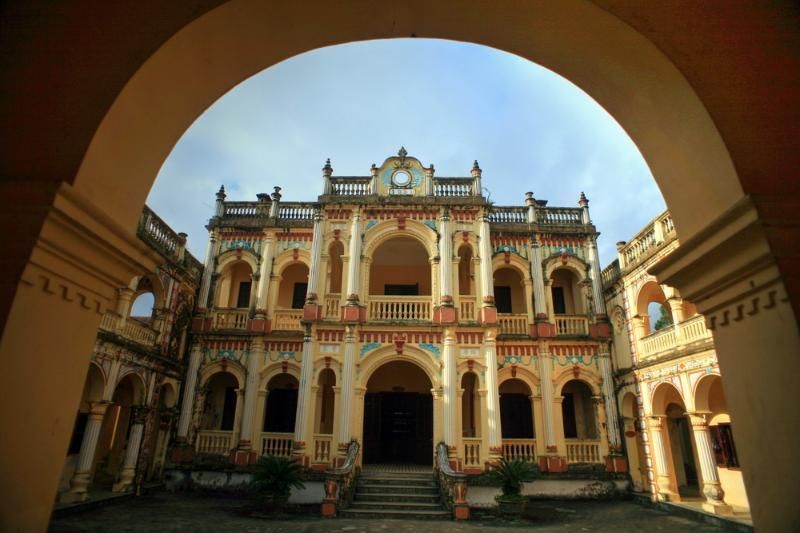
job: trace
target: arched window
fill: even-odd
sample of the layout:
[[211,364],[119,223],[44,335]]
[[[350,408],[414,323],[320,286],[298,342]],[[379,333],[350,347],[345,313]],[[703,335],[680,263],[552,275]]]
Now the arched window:
[[331,294],[341,294],[342,290],[343,267],[342,256],[344,253],[344,247],[342,241],[336,240],[331,243],[329,250],[329,288],[328,292]]
[[141,321],[149,321],[152,317],[155,305],[155,295],[151,292],[144,292],[138,295],[137,295],[131,306],[130,316]]
[[277,307],[283,309],[302,309],[305,303],[308,287],[309,267],[303,263],[295,263],[286,267],[281,274],[281,280],[278,294]]
[[206,385],[206,391],[203,415],[201,422],[201,429],[213,430],[232,431],[235,417],[237,398],[238,381],[234,375],[228,372],[220,372],[211,376]]
[[468,438],[479,437],[481,421],[480,412],[480,401],[477,393],[478,387],[478,379],[475,373],[471,372],[466,372],[462,378],[461,385],[463,390],[462,397],[462,436]]
[[474,295],[474,289],[473,258],[472,250],[469,245],[462,245],[458,250],[458,255],[459,259],[458,266],[458,279],[459,283],[458,288],[460,295]]
[[333,434],[333,424],[335,401],[334,387],[336,383],[336,379],[334,371],[329,368],[325,368],[320,374],[319,379],[319,387],[317,407],[318,418],[317,423],[317,433],[324,434]]
[[370,270],[369,287],[369,295],[415,296],[431,295],[431,267],[426,249],[419,241],[414,238],[403,236],[399,236],[386,241],[379,245],[373,254]]
[[562,410],[564,434],[564,438],[591,439],[598,438],[595,410],[590,387],[581,380],[571,380],[565,384],[562,390]]
[[527,312],[523,277],[515,268],[500,268],[494,272],[494,288],[495,302],[498,313],[507,314],[523,314]]
[[551,291],[553,307],[553,313],[559,315],[577,315],[584,314],[583,300],[577,277],[573,272],[565,268],[558,268],[551,273]]
[[513,378],[503,381],[499,387],[500,399],[501,423],[502,439],[534,439],[534,430],[533,415],[531,403],[531,391],[528,385],[520,379]]
[[244,261],[236,261],[225,269],[220,275],[218,280],[217,297],[218,307],[229,308],[239,308],[244,309],[248,308],[250,304],[252,285],[252,271],[248,263]]
[[295,422],[299,384],[296,378],[290,374],[283,373],[272,377],[267,385],[268,394],[266,400],[266,405],[263,429],[265,432],[286,433],[292,433],[295,429]]

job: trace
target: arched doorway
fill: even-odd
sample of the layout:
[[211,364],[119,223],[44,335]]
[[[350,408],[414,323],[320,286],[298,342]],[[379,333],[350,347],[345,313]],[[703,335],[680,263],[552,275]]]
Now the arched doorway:
[[433,404],[431,392],[432,384],[426,373],[419,366],[407,361],[393,361],[380,366],[369,378],[364,403],[363,436],[364,444],[364,464],[394,463],[407,464],[431,465],[433,456]]
[[127,374],[117,385],[112,397],[112,404],[108,407],[101,431],[97,455],[98,466],[95,478],[95,484],[102,486],[107,486],[116,482],[122,467],[133,421],[133,408],[143,404],[145,397],[145,386],[141,378],[134,374]]
[[502,382],[499,387],[502,439],[534,439],[534,429],[533,412],[531,402],[532,393],[528,385],[523,380],[512,378]]
[[658,482],[659,492],[671,491],[682,497],[696,497],[700,496],[698,473],[690,423],[686,415],[687,411],[686,406],[678,389],[670,383],[662,383],[654,390],[652,402],[652,411],[654,415],[662,419],[660,437],[654,439],[654,447],[662,446],[664,450],[655,450],[655,454],[663,453],[664,464],[656,466],[662,470],[656,473],[662,478],[668,478],[668,483]]
[[644,444],[642,440],[642,436],[641,429],[639,425],[638,406],[635,394],[631,392],[627,392],[622,399],[621,408],[621,413],[623,424],[623,429],[631,479],[633,485],[633,489],[638,492],[643,492],[647,486],[647,460],[644,454]]
[[369,295],[402,296],[419,296],[431,294],[431,268],[427,250],[423,244],[415,238],[407,236],[399,236],[387,240],[379,245],[372,255],[369,277]]
[[267,385],[267,391],[266,404],[263,427],[263,432],[274,433],[293,433],[295,429],[295,420],[296,416],[299,384],[297,379],[293,375],[286,373],[281,373],[271,378]]

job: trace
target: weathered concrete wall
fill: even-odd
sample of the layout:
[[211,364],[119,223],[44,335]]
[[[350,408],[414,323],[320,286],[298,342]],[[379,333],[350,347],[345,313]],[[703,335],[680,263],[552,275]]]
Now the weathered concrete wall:
[[[565,499],[603,499],[623,496],[628,492],[629,482],[625,480],[602,481],[594,480],[536,480],[538,481],[523,484],[522,495],[540,498]],[[467,501],[470,507],[488,508],[497,506],[494,497],[500,494],[500,489],[496,487],[476,486],[468,489]]]
[[[235,493],[248,492],[252,478],[252,474],[246,472],[197,470],[193,471],[177,470],[167,470],[164,474],[164,482],[167,489],[172,492],[188,490],[213,491]],[[294,504],[321,504],[324,494],[323,481],[304,481],[305,489],[293,491],[288,502]]]

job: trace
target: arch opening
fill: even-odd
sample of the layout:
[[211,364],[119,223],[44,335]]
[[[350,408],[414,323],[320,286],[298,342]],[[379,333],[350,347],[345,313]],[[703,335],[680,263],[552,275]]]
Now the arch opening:
[[369,273],[369,294],[380,296],[416,296],[431,295],[432,280],[431,267],[427,250],[417,239],[409,236],[397,236],[383,242],[377,247],[372,255]]
[[204,388],[205,400],[201,422],[200,429],[207,430],[232,431],[234,426],[239,385],[237,378],[229,372],[218,372],[209,378]]
[[596,411],[591,388],[584,381],[574,379],[567,382],[562,389],[562,416],[565,439],[598,439]]
[[278,295],[277,304],[278,308],[285,309],[302,309],[304,305],[308,291],[309,266],[304,263],[297,262],[290,265],[285,268],[281,274],[281,278]]
[[580,286],[580,282],[576,274],[569,269],[565,268],[557,268],[552,272],[550,280],[553,313],[557,315],[579,315],[585,313],[584,302]]
[[282,373],[274,376],[267,382],[267,392],[263,426],[263,431],[271,433],[293,433],[295,430],[299,383],[296,377],[287,373]]
[[527,306],[523,276],[514,268],[509,267],[496,269],[493,276],[495,303],[498,314],[523,314],[527,313]]
[[334,421],[335,407],[335,395],[334,388],[336,385],[336,376],[333,370],[329,368],[325,368],[320,373],[318,381],[317,407],[316,412],[318,413],[316,427],[316,432],[320,434],[332,434]]
[[217,293],[216,297],[217,307],[226,308],[245,309],[250,307],[252,292],[252,268],[245,260],[237,260],[226,267],[221,273],[217,282]]
[[462,425],[462,436],[466,438],[473,438],[480,437],[481,417],[480,398],[478,394],[479,381],[477,375],[473,372],[469,371],[464,374],[461,381],[462,394],[461,403]]
[[328,294],[341,294],[342,290],[343,274],[343,264],[342,257],[344,254],[344,244],[339,240],[334,240],[329,247],[328,260]]
[[368,380],[364,403],[363,434],[365,464],[388,463],[431,465],[433,457],[433,401],[431,392],[432,384],[427,374],[416,364],[406,361],[391,361],[377,368]]
[[470,296],[475,295],[475,282],[472,247],[467,244],[463,244],[458,249],[458,285],[459,295]]
[[501,430],[503,439],[534,439],[534,422],[532,404],[532,393],[530,387],[522,379],[512,378],[502,382],[499,388],[500,400]]

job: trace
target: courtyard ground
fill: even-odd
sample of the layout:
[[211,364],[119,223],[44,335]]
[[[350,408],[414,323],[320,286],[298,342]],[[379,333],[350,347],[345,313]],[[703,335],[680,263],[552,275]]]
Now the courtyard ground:
[[293,515],[278,519],[260,515],[250,500],[215,497],[205,495],[160,493],[86,511],[58,516],[51,522],[50,531],[54,533],[111,531],[118,532],[134,531],[283,532],[362,532],[405,531],[441,533],[471,531],[486,529],[498,531],[527,531],[534,530],[552,532],[608,531],[621,532],[656,531],[671,532],[702,532],[723,531],[719,527],[676,516],[628,501],[538,501],[532,503],[532,520],[508,521],[485,516],[468,522],[439,521],[358,519],[323,519],[314,515]]

